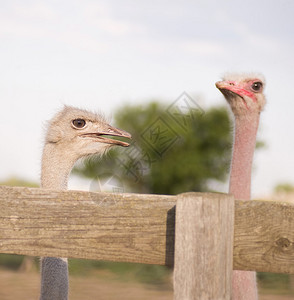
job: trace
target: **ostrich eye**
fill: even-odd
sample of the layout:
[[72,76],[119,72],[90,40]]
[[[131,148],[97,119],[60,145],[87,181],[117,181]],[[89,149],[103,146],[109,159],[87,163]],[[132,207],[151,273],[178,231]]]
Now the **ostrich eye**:
[[257,92],[261,90],[263,85],[262,82],[254,82],[251,87],[253,91]]
[[81,129],[85,127],[86,123],[86,121],[82,119],[76,119],[72,121],[72,124],[74,128]]

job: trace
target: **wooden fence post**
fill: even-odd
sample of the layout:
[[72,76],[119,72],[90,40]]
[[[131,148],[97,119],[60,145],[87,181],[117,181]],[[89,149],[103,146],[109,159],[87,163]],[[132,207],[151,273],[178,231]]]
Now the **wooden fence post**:
[[180,300],[209,299],[218,300],[231,299],[231,286],[233,263],[234,210],[234,200],[233,196],[224,194],[196,193],[186,193],[178,196],[176,207],[175,263],[174,276],[174,300]]

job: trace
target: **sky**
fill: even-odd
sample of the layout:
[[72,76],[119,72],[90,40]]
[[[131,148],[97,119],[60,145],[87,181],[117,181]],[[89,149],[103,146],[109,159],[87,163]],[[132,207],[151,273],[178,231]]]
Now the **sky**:
[[203,110],[213,106],[226,105],[224,98],[213,85],[226,71],[245,72],[262,72],[266,78],[267,105],[261,117],[259,139],[265,141],[266,147],[255,154],[252,193],[254,197],[262,197],[270,194],[276,184],[288,182],[294,185],[294,144],[292,136],[294,99],[293,81],[294,59],[294,2],[290,0],[269,1],[211,0],[199,1],[191,0],[175,1],[156,0],[126,1],[104,0],[24,1],[0,0],[0,99],[1,103],[0,118],[0,181],[13,176],[39,182],[41,155],[45,122],[65,104],[103,112],[109,116],[124,104],[139,104],[155,98],[169,106],[184,91],[198,99]]

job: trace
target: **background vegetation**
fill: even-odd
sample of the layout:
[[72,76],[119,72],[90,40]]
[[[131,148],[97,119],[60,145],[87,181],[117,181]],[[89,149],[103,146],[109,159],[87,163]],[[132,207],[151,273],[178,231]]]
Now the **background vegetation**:
[[180,112],[172,114],[158,102],[152,102],[143,106],[126,106],[118,110],[115,115],[115,122],[117,126],[131,133],[133,138],[131,146],[127,149],[118,148],[111,150],[103,160],[96,158],[88,160],[76,167],[74,172],[88,178],[107,177],[111,174],[115,174],[116,179],[126,188],[133,192],[163,194],[176,194],[188,191],[209,191],[211,181],[225,181],[228,175],[231,147],[230,121],[227,110],[222,107],[208,109],[205,113],[201,110],[189,110],[184,113]]

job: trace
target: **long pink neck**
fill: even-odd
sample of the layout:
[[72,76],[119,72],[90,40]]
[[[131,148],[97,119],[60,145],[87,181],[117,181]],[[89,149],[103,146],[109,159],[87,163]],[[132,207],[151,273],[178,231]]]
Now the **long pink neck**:
[[[230,178],[230,185],[229,192],[233,194],[236,199],[241,200],[250,200],[251,196],[251,180],[252,164],[256,141],[256,136],[259,123],[259,114],[250,114],[252,115],[240,116],[236,116],[235,121],[235,127],[234,144]],[[256,279],[256,273],[247,271],[233,271],[233,300],[257,300],[258,298]]]
[[230,185],[229,192],[234,195],[235,198],[239,200],[250,200],[251,194],[251,180],[252,164],[253,158],[256,142],[256,136],[259,123],[259,114],[250,114],[252,115],[240,116],[235,117],[235,128],[234,141],[233,154],[231,166]]

